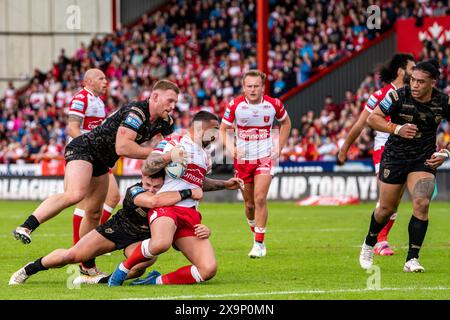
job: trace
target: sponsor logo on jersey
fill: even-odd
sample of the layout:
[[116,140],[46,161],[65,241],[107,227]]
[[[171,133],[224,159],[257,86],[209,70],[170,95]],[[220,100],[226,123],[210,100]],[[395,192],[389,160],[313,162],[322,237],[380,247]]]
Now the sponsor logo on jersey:
[[133,128],[136,130],[137,130],[142,126],[143,122],[137,115],[133,114],[130,113],[125,120],[124,123]]
[[230,115],[230,110],[227,106],[227,108],[224,114],[224,118],[228,118]]
[[76,97],[73,98],[78,99],[84,99],[85,97],[85,95],[84,95],[80,93],[74,96]]
[[84,103],[81,101],[75,100],[72,102],[71,109],[74,110],[82,112],[84,111]]
[[131,195],[133,198],[137,195],[141,193],[145,192],[145,189],[141,188],[143,187],[137,186],[135,187],[133,187],[130,191]]
[[167,140],[162,140],[162,142],[161,140],[155,148],[156,149],[161,150],[159,151],[163,151],[168,142]]
[[201,187],[205,178],[206,170],[203,168],[193,163],[189,163],[181,179],[187,182],[198,186]]
[[239,130],[238,133],[238,137],[243,140],[247,141],[251,141],[264,140],[269,138],[270,136],[270,131],[267,129],[261,129],[251,128],[253,129],[243,130]]

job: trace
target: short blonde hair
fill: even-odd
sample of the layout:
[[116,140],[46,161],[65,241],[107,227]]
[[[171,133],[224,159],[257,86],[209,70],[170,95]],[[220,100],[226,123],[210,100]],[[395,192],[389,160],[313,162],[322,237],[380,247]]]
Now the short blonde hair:
[[159,80],[153,85],[152,90],[152,91],[159,90],[165,91],[170,90],[172,90],[178,94],[180,93],[180,90],[178,86],[174,83],[168,80]]
[[244,82],[247,76],[255,77],[260,77],[262,81],[263,84],[263,86],[266,79],[266,74],[261,71],[257,69],[253,69],[249,70],[243,75],[242,82]]

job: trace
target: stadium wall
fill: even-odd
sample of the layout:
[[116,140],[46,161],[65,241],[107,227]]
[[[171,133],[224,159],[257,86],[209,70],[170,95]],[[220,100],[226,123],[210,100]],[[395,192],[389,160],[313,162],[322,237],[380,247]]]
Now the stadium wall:
[[34,68],[38,68],[44,72],[50,70],[52,62],[56,61],[63,47],[68,57],[73,55],[82,41],[88,46],[93,36],[106,34],[112,32],[112,1],[108,0],[0,0],[0,93],[4,90],[9,80],[13,80],[16,87],[20,87],[27,83],[28,78],[32,75]]
[[[377,181],[372,172],[367,173],[361,172],[356,173],[348,172],[292,174],[287,173],[277,174],[274,178],[268,194],[268,200],[275,201],[297,201],[316,196],[341,198],[348,197],[353,197],[363,202],[374,201],[378,198]],[[0,176],[0,200],[43,200],[49,196],[63,191],[64,182],[62,177],[14,176]],[[204,200],[208,202],[242,202],[241,193],[237,191],[217,191],[205,193]],[[438,192],[437,201],[450,201],[450,170],[439,170],[437,177]],[[117,177],[121,194],[124,194],[127,188],[138,181],[139,176],[127,177]],[[210,178],[227,179],[230,175],[214,175]],[[407,191],[404,198],[408,199]]]
[[304,84],[294,89],[281,97],[284,103],[293,123],[300,123],[301,115],[310,110],[314,111],[317,116],[323,108],[324,100],[327,95],[331,95],[334,101],[343,101],[345,97],[345,91],[349,89],[355,89],[359,86],[368,73],[372,72],[375,64],[384,62],[390,58],[396,51],[397,41],[395,31],[390,31],[376,40],[368,47],[334,64],[327,73],[317,75]]
[[129,25],[134,23],[141,18],[142,14],[146,12],[150,12],[158,8],[166,2],[166,0],[154,0],[150,1],[146,0],[127,0],[123,1],[118,1],[120,8],[119,10],[120,14],[120,20],[121,24],[125,25]]

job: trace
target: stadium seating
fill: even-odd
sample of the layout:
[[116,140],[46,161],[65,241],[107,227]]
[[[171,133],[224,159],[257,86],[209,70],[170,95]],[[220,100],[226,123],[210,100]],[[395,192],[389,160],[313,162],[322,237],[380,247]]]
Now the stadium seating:
[[[12,85],[6,90],[0,103],[0,163],[34,162],[44,158],[61,158],[66,138],[64,130],[68,103],[80,85],[80,80],[87,69],[93,67],[103,68],[109,80],[109,93],[106,103],[109,113],[131,100],[147,98],[153,82],[161,78],[168,78],[178,84],[182,90],[176,113],[176,125],[179,130],[186,127],[193,112],[204,109],[223,115],[229,99],[240,92],[240,76],[246,70],[256,67],[256,40],[255,1],[173,1],[150,16],[146,15],[134,26],[124,27],[101,39],[93,39],[89,45],[82,44],[73,57],[67,57],[64,48],[49,72],[36,69],[29,87],[19,100]],[[277,97],[305,81],[318,72],[325,72],[330,65],[360,49],[380,34],[390,29],[398,18],[417,16],[420,12],[424,15],[443,15],[449,8],[436,5],[438,1],[415,3],[387,1],[382,7],[382,29],[375,31],[368,30],[364,19],[365,9],[358,1],[323,1],[319,2],[283,0],[270,2],[269,28],[271,33],[269,48],[270,94]],[[302,161],[307,160],[332,160],[353,122],[347,119],[357,117],[367,96],[382,85],[376,76],[368,75],[359,88],[349,90],[345,101],[333,102],[332,97],[324,98],[324,108],[319,116],[306,112],[301,123],[294,125],[295,129],[287,147],[283,151],[282,160]],[[430,42],[422,54],[423,58],[438,57],[444,67],[438,87],[450,92],[450,48]],[[370,157],[372,136],[367,130],[352,148],[349,158],[354,159]],[[449,125],[444,123],[441,128],[439,141],[449,141]]]

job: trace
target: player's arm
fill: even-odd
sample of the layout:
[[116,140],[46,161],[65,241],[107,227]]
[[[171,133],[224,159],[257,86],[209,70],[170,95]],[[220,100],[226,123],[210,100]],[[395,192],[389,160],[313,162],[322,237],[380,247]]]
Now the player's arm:
[[152,150],[152,147],[145,147],[141,146],[135,142],[137,136],[137,132],[124,126],[120,126],[117,133],[116,138],[116,143],[115,148],[117,155],[137,159],[145,159]]
[[386,132],[390,134],[398,135],[403,138],[408,139],[412,139],[416,134],[417,130],[417,126],[413,124],[408,123],[403,125],[396,124],[386,120],[386,116],[391,115],[397,112],[398,105],[398,97],[396,92],[394,91],[385,96],[385,97],[369,116],[367,119],[367,123],[374,129],[378,131]]
[[[435,169],[442,165],[449,157],[450,159],[450,142],[448,142],[445,147],[445,148],[441,149],[437,152],[433,153],[433,154],[430,159],[426,159],[426,164],[430,167]],[[446,110],[446,117],[445,117],[447,121],[450,121],[450,95],[448,98],[448,102]]]
[[81,135],[81,131],[80,129],[83,119],[83,117],[73,114],[69,114],[68,119],[67,129],[67,133],[71,138],[75,138],[80,135]]
[[166,140],[162,140],[155,149],[151,152],[143,163],[141,170],[143,175],[151,175],[156,173],[167,166],[171,161],[180,163],[186,167],[187,165],[187,154],[181,145],[174,146],[171,150],[167,152],[163,153],[164,146],[167,142]]
[[174,205],[180,201],[189,198],[195,200],[201,200],[203,196],[203,191],[199,187],[194,189],[186,189],[179,191],[172,191],[164,192],[157,194],[153,194],[149,192],[144,192],[140,193],[135,197],[133,201],[135,205],[140,207],[149,208],[149,209],[159,207],[170,206]]
[[286,112],[286,115],[283,120],[280,121],[280,134],[279,138],[278,155],[281,154],[282,149],[286,144],[288,140],[290,134],[291,128],[291,121],[289,116]]
[[240,178],[236,178],[234,177],[227,180],[220,180],[207,178],[205,177],[202,188],[204,192],[223,190],[225,189],[230,190],[234,190],[240,188],[241,190],[244,186],[244,182]]
[[370,112],[365,109],[364,108],[358,119],[354,125],[352,127],[348,135],[339,151],[338,158],[338,164],[342,165],[345,161],[347,156],[348,151],[350,147],[355,141],[359,136],[366,125],[366,122],[370,114]]

